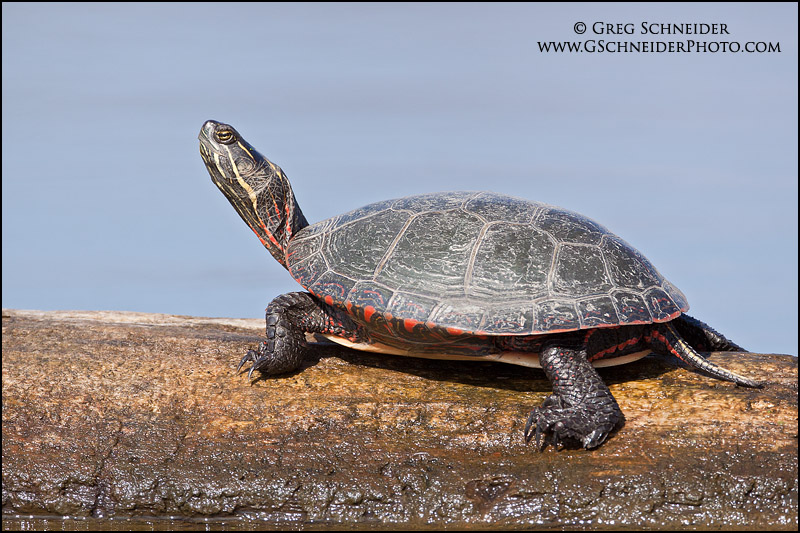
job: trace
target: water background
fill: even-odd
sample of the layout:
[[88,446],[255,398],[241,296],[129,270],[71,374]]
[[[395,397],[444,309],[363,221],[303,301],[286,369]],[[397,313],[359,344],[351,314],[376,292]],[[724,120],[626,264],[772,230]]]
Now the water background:
[[[566,207],[596,219],[644,253],[688,297],[693,313],[753,351],[797,354],[798,272],[797,4],[160,4],[2,4],[2,306],[29,309],[126,310],[203,316],[260,317],[271,297],[300,288],[260,244],[209,179],[198,152],[197,134],[205,119],[232,123],[255,147],[287,172],[306,217],[313,222],[386,198],[444,190],[491,190]],[[781,53],[542,53],[538,42],[591,40],[610,42],[727,41],[780,43]],[[727,24],[728,35],[640,35],[642,22]],[[591,29],[595,22],[635,23],[635,35],[595,35]],[[589,30],[577,36],[573,26],[582,20]]]

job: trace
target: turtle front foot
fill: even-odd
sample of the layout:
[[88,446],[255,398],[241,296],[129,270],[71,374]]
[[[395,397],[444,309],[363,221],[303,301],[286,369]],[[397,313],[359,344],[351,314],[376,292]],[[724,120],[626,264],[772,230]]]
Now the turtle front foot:
[[602,444],[613,430],[625,418],[613,400],[599,409],[594,409],[595,406],[564,406],[560,398],[555,395],[550,395],[540,407],[534,408],[529,416],[524,429],[525,440],[526,444],[533,439],[538,449],[542,450],[549,444],[557,448],[572,447],[595,448]]
[[305,338],[305,331],[310,329],[308,322],[313,318],[321,322],[319,304],[307,293],[288,293],[277,297],[266,308],[266,340],[259,343],[256,349],[250,349],[238,364],[237,374],[247,362],[251,362],[247,378],[252,378],[253,371],[258,371],[265,375],[275,375],[288,373],[297,370],[301,365],[308,348]]

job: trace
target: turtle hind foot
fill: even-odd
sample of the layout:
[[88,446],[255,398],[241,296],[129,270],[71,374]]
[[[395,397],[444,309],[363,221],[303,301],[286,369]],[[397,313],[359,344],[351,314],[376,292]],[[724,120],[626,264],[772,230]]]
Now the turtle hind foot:
[[576,345],[567,338],[555,338],[553,342],[544,346],[540,353],[540,363],[553,388],[553,393],[538,407],[532,410],[528,418],[524,431],[526,443],[533,439],[540,451],[550,444],[556,447],[579,447],[590,449],[600,446],[623,420],[624,416],[612,394],[588,359],[585,346]]
[[593,449],[603,444],[612,432],[624,419],[623,414],[613,401],[597,409],[589,409],[585,406],[563,406],[560,397],[551,394],[540,407],[534,408],[529,416],[524,429],[525,442],[529,443],[532,439],[537,447],[541,452],[548,444],[558,448],[576,448]]

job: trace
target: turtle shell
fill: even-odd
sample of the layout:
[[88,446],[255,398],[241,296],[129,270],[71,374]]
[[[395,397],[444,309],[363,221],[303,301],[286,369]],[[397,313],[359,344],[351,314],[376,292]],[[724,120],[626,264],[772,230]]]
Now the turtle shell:
[[538,202],[487,192],[442,192],[377,202],[301,229],[288,244],[287,265],[291,275],[313,295],[350,313],[357,321],[373,329],[393,331],[396,336],[419,336],[420,330],[455,335],[527,335],[670,321],[689,308],[683,293],[665,279],[642,254],[601,225],[577,213]]

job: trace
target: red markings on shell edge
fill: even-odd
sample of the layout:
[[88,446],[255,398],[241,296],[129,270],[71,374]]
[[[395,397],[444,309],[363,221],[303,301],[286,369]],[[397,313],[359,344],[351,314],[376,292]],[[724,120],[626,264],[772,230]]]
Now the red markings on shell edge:
[[404,319],[404,326],[407,331],[412,332],[415,326],[420,323],[420,322],[414,319]]
[[620,324],[615,324],[611,326],[602,326],[605,327],[617,327],[621,325],[645,325],[654,323],[653,321],[643,320],[629,320],[631,321],[620,322]]
[[326,295],[324,299],[327,304],[329,305],[333,305],[333,299],[330,295]]
[[447,327],[446,330],[448,334],[453,335],[461,335],[465,332],[462,329],[453,327]]
[[[376,311],[374,307],[370,305],[367,305],[364,309],[364,316],[366,321],[368,322],[370,321],[372,316],[375,312]],[[349,306],[348,309],[349,311]]]

